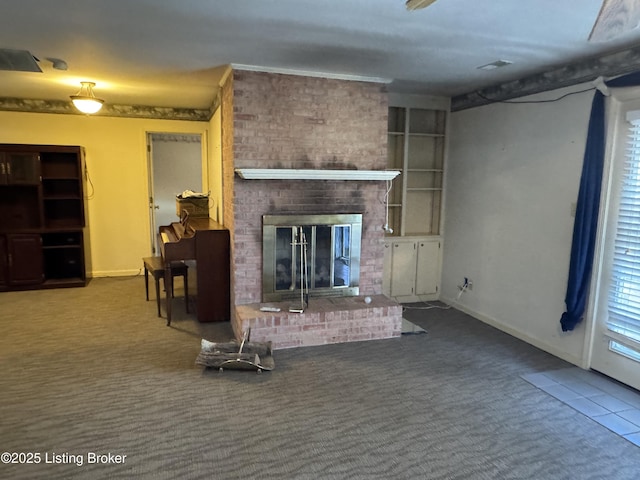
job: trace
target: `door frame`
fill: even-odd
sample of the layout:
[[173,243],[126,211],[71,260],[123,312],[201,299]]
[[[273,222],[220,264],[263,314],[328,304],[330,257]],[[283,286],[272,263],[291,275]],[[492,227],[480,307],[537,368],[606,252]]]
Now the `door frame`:
[[[609,255],[607,248],[610,244],[606,241],[612,227],[611,210],[612,202],[618,201],[612,197],[615,195],[613,182],[617,179],[614,175],[616,162],[621,160],[621,155],[625,148],[624,133],[627,128],[627,123],[623,112],[630,110],[640,109],[640,87],[629,87],[619,90],[613,90],[611,95],[605,99],[605,154],[603,168],[602,188],[600,201],[597,234],[588,303],[585,317],[586,323],[584,347],[581,368],[593,368],[594,350],[598,347],[597,343],[602,341],[602,325],[599,319],[599,315],[603,308],[602,302],[607,302],[609,281],[605,276],[608,265],[607,259]],[[602,372],[607,375],[615,377],[606,372]]]
[[153,157],[153,144],[152,139],[153,135],[200,136],[200,140],[201,186],[201,192],[210,192],[211,188],[209,184],[209,173],[208,136],[206,130],[200,131],[158,131],[154,130],[145,132],[145,139],[147,158],[147,192],[150,249],[153,255],[159,255],[157,248],[157,231],[160,225],[156,225],[155,210],[154,176]]

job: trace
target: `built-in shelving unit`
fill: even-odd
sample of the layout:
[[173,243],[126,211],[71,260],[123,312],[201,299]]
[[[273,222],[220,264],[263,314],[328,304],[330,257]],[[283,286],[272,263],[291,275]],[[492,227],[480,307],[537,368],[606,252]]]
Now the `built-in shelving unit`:
[[447,120],[449,109],[448,100],[433,99],[419,99],[414,107],[411,99],[390,104],[388,119],[388,157],[387,168],[401,171],[401,175],[392,182],[388,196],[388,229],[385,244],[385,258],[383,284],[383,292],[400,301],[434,300],[439,296],[440,272],[442,249],[442,206],[446,149]]
[[74,146],[0,145],[0,174],[5,173],[0,178],[0,290],[9,290],[31,288],[82,286],[86,284],[84,237],[85,215],[83,184],[83,165],[82,148]]
[[390,107],[389,112],[388,151],[388,168],[401,170],[403,174],[398,182],[394,182],[389,197],[389,223],[396,236],[413,235],[438,235],[440,231],[440,220],[444,164],[446,111],[438,110],[397,107]]

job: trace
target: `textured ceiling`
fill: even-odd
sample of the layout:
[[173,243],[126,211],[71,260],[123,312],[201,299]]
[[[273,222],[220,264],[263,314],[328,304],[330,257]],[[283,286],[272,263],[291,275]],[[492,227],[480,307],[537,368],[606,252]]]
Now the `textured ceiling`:
[[[409,13],[401,0],[58,0],[3,0],[0,6],[0,48],[27,49],[37,57],[43,73],[0,71],[0,97],[56,100],[63,101],[78,90],[80,80],[96,81],[96,94],[113,104],[209,109],[216,94],[218,82],[227,64],[242,64],[273,69],[389,79],[389,91],[456,96],[508,82],[640,45],[640,32],[635,31],[607,43],[589,43],[587,39],[601,5],[601,0],[438,0],[431,7]],[[514,63],[503,68],[485,72],[477,67],[501,59]],[[68,70],[56,70],[47,58],[65,60]]]

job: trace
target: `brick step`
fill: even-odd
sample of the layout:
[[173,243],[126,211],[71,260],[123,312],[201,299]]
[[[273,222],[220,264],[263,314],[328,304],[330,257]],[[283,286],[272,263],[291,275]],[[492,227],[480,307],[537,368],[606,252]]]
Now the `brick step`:
[[[291,301],[237,305],[235,315],[232,324],[236,338],[241,340],[243,331],[251,329],[251,340],[255,342],[271,341],[274,349],[278,349],[399,337],[401,333],[402,323],[402,305],[383,295],[372,295],[370,304],[365,303],[364,296],[346,297],[311,298],[303,313],[289,312],[290,307],[299,308],[299,304]],[[281,312],[264,312],[259,309],[264,306],[281,308]]]

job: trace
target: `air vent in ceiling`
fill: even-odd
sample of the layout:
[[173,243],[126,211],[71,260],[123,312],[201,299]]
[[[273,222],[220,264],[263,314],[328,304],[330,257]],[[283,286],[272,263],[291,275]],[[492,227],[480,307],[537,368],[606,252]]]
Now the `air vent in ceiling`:
[[5,49],[0,49],[0,70],[34,72],[42,72],[34,56],[30,52],[25,50]]
[[493,70],[495,69],[504,67],[512,64],[514,62],[512,62],[508,60],[498,60],[491,63],[484,65],[476,67],[477,69],[486,70]]

